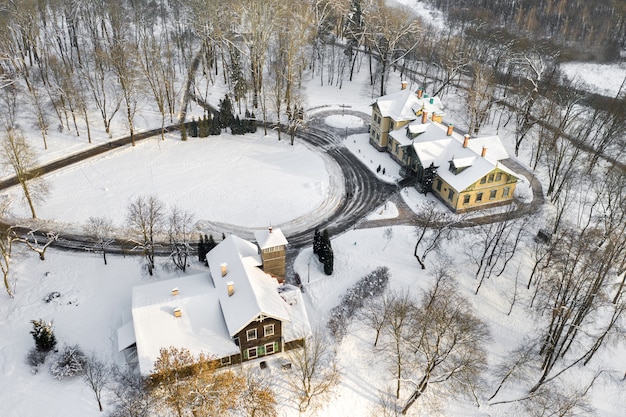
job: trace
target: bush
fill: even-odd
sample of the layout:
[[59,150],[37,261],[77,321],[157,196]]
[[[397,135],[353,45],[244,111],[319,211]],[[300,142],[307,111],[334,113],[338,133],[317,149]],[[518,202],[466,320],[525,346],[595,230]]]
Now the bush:
[[65,347],[63,351],[58,356],[57,360],[51,365],[50,372],[55,379],[62,380],[66,378],[81,375],[84,371],[87,360],[86,356],[77,345]]
[[362,307],[366,299],[382,295],[388,284],[390,275],[387,267],[379,267],[366,276],[362,278],[349,289],[343,297],[340,305],[333,308],[330,312],[330,317],[328,321],[327,326],[337,341],[340,341],[346,334],[349,321],[356,311]]
[[48,352],[44,352],[39,350],[35,348],[32,348],[28,353],[26,359],[26,363],[32,367],[35,368],[39,367],[40,365],[44,363]]

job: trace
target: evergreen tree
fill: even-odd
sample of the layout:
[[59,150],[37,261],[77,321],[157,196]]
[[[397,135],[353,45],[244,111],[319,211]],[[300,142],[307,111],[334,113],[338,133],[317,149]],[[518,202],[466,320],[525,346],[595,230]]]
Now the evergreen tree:
[[422,191],[425,194],[432,191],[432,185],[435,177],[437,173],[437,166],[434,166],[433,162],[429,167],[425,168],[424,171],[421,183]]
[[31,320],[34,329],[30,332],[34,339],[37,350],[41,352],[48,352],[53,351],[57,343],[56,338],[53,332],[53,326],[52,322],[46,322],[41,319],[39,320]]
[[225,95],[224,99],[220,100],[219,107],[220,127],[223,129],[232,126],[234,120],[232,103],[228,95]]
[[322,234],[321,241],[321,256],[320,260],[324,266],[324,273],[327,275],[331,275],[333,271],[334,261],[334,257],[328,231],[325,229]]
[[190,133],[192,137],[198,137],[199,132],[198,125],[198,121],[194,118],[196,117],[192,117],[192,119],[190,127]]
[[213,234],[209,235],[208,239],[207,240],[206,236],[205,234],[206,253],[210,252],[217,244],[214,239],[212,235]]
[[203,235],[200,235],[200,238],[197,246],[197,250],[198,258],[199,262],[205,262],[206,258],[206,252],[207,254],[206,248],[206,244],[204,240]]
[[318,229],[316,228],[314,232],[313,245],[313,253],[318,256],[318,260],[320,257],[321,235]]

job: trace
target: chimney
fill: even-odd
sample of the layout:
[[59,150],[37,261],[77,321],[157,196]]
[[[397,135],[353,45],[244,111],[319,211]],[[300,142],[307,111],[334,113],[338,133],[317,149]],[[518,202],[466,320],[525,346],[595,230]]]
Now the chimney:
[[407,81],[402,81],[401,84],[401,90],[405,90],[406,89],[408,84]]
[[430,98],[430,104],[434,104],[434,98]]
[[428,115],[428,111],[427,113],[424,109],[422,112],[422,124],[426,123],[427,121]]
[[228,295],[229,297],[233,295],[235,291],[234,288],[234,283],[232,281],[228,281],[230,282],[227,282],[227,289]]
[[269,228],[269,234],[270,232],[271,234],[273,229],[271,225]]
[[222,277],[226,276],[228,272],[227,264],[226,263],[222,263],[221,266],[221,273]]
[[481,154],[482,157],[485,157],[487,152],[487,147],[485,146],[483,146]]
[[467,148],[470,138],[470,136],[469,134],[465,134],[464,136],[463,147],[466,148]]
[[453,132],[453,125],[451,124],[449,124],[447,130],[447,136],[451,136]]
[[422,88],[418,88],[417,92],[417,96],[418,98],[422,98],[423,93],[423,89]]
[[182,312],[180,308],[178,307],[174,309],[173,313],[175,317],[180,318],[182,316]]
[[171,295],[173,296],[177,296],[179,293],[179,291],[177,287],[176,287],[171,290]]

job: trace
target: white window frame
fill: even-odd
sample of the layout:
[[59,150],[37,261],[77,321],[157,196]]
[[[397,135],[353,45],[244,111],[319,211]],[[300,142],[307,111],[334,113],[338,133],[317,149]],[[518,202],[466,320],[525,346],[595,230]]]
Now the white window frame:
[[[248,357],[248,359],[253,359],[258,357],[258,348],[256,347],[252,347],[247,349]],[[251,352],[254,352],[254,355],[251,355]]]
[[495,200],[497,197],[497,190],[492,190],[490,191],[489,200]]
[[503,196],[504,198],[509,197],[510,191],[510,187],[505,187],[503,190]]
[[[275,335],[275,331],[274,324],[269,324],[271,325],[264,325],[264,337],[274,336]],[[271,329],[271,333],[267,331],[269,330],[267,329]]]
[[[258,337],[256,328],[252,329],[248,329],[246,332],[246,339],[247,341],[256,340]],[[251,336],[251,332],[253,332],[254,336],[252,338]]]
[[231,364],[231,360],[230,356],[225,357],[221,358],[221,364],[222,366],[229,365]]
[[[274,343],[267,343],[269,344],[265,344],[265,353],[266,355],[275,353],[276,352],[274,347]],[[272,352],[268,352],[268,346],[271,347]]]

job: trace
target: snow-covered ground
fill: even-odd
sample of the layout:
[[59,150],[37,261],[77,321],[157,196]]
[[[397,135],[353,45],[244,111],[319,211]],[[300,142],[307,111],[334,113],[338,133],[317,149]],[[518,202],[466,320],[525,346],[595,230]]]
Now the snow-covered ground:
[[[132,148],[124,148],[48,176],[53,190],[40,217],[78,223],[92,215],[108,215],[120,223],[131,195],[154,194],[168,203],[192,210],[198,220],[207,218],[247,226],[281,223],[314,208],[329,190],[328,170],[321,155],[303,145],[292,146],[271,136],[221,137],[179,142],[175,136],[162,141],[155,138]],[[35,375],[23,360],[32,344],[30,319],[53,320],[60,346],[77,343],[86,351],[94,350],[120,365],[123,361],[116,348],[116,329],[130,318],[131,286],[148,281],[135,257],[110,256],[106,267],[98,255],[50,250],[44,263],[30,252],[15,257],[13,275],[16,285],[15,300],[0,293],[0,417],[88,417],[101,415],[89,389],[79,380],[55,381],[44,367]],[[420,268],[413,256],[414,232],[410,226],[394,226],[390,235],[385,228],[352,230],[332,239],[335,258],[334,275],[326,276],[309,248],[301,252],[294,262],[294,270],[303,278],[308,314],[314,326],[324,326],[329,313],[349,287],[378,266],[390,267],[392,289],[406,289],[416,296],[430,285],[434,277]],[[492,336],[488,345],[490,366],[495,366],[534,329],[535,322],[526,308],[530,292],[520,288],[513,314],[507,316],[515,277],[504,276],[487,281],[478,296],[474,294],[476,284],[463,249],[473,239],[470,230],[460,238],[445,243],[444,251],[454,262],[456,280],[478,316],[488,323]],[[337,346],[342,379],[333,399],[316,416],[377,416],[379,397],[394,383],[378,352],[372,349],[373,332],[355,322],[343,342]],[[620,380],[626,367],[624,343],[603,349],[586,370],[576,370],[566,378],[573,385],[589,380],[596,369],[606,369],[590,393],[601,417],[623,417],[626,393]],[[370,92],[362,77],[357,83],[344,82],[342,90],[334,86],[320,86],[319,77],[307,83],[308,108],[323,106],[340,110],[342,105],[369,113]],[[515,405],[487,406],[483,396],[480,408],[468,400],[446,400],[437,411],[427,410],[428,415],[487,417],[524,416]],[[385,154],[373,151],[367,143],[367,135],[349,136],[343,143],[374,172],[381,166],[380,178],[393,183],[398,177],[398,166]],[[55,135],[50,144],[55,156],[43,159],[53,159],[87,146],[75,139]],[[392,203],[376,209],[369,219],[396,218],[398,209]],[[354,127],[358,122],[351,117],[345,121],[335,117],[326,122],[335,127]],[[300,415],[291,405],[280,404],[280,416],[290,417]],[[263,200],[270,180],[277,184],[278,192]],[[404,197],[411,207],[423,201],[419,195]],[[156,279],[166,279],[174,275],[160,267]],[[44,298],[55,290],[61,296],[46,304]],[[511,400],[521,395],[513,387],[504,397]],[[388,91],[401,84],[393,73]],[[204,269],[201,265],[194,265],[189,275]],[[111,404],[108,396],[104,400],[106,411]],[[284,374],[274,372],[273,377],[280,380]],[[522,272],[528,267],[521,263]],[[411,412],[418,413],[417,405]]]
[[610,64],[605,64],[581,62],[568,62],[560,65],[561,70],[571,81],[584,83],[590,91],[603,95],[613,97],[617,94],[622,83],[626,81],[626,63]]

